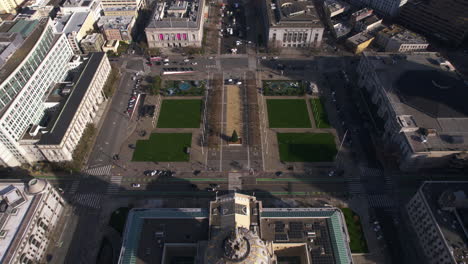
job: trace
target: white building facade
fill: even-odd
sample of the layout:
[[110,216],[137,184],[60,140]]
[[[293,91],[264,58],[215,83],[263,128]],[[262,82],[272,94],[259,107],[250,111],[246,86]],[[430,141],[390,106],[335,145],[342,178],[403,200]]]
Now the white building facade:
[[62,213],[66,204],[61,196],[47,181],[40,179],[32,179],[25,185],[21,183],[0,183],[2,203],[0,213],[1,217],[6,220],[2,224],[0,232],[1,239],[0,244],[1,251],[0,258],[1,263],[27,264],[40,263],[44,260],[45,253],[50,241],[50,237],[56,227]]
[[12,166],[18,166],[23,163],[29,163],[34,161],[34,158],[29,155],[25,150],[21,148],[18,142],[24,132],[31,124],[35,124],[41,120],[45,109],[43,102],[43,98],[51,87],[64,79],[68,71],[68,63],[73,54],[73,52],[65,35],[57,35],[53,33],[52,25],[50,19],[44,19],[39,22],[37,27],[25,41],[25,42],[18,52],[23,52],[27,54],[17,66],[15,62],[7,61],[3,68],[11,68],[2,74],[0,88],[0,107],[1,111],[0,124],[0,160],[3,165]]
[[407,0],[351,0],[352,4],[364,7],[369,7],[384,15],[393,17],[397,15],[398,15],[400,8],[407,3]]

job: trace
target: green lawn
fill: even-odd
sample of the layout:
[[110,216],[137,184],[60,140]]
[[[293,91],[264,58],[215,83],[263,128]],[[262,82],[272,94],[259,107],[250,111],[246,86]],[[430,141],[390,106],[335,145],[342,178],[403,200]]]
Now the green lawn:
[[327,114],[325,110],[324,104],[321,98],[314,98],[310,100],[310,101],[317,129],[318,128],[330,128],[331,126],[329,122]]
[[200,128],[201,110],[202,100],[196,99],[191,99],[189,100],[163,100],[163,101],[158,120],[158,128]]
[[138,140],[136,144],[136,150],[134,151],[132,161],[142,161],[165,162],[189,161],[190,155],[185,152],[185,148],[191,146],[192,133],[154,133],[150,135],[149,140]]
[[127,218],[130,208],[128,207],[120,207],[111,214],[111,217],[108,225],[115,229],[117,231],[121,234],[123,233],[124,228]]
[[368,251],[367,243],[364,236],[359,216],[352,211],[351,209],[347,208],[341,208],[344,215],[348,231],[350,238],[350,248],[352,253],[367,253]]
[[278,133],[277,136],[280,158],[281,161],[290,162],[329,162],[333,161],[337,151],[333,135],[330,133]]
[[302,99],[268,99],[267,103],[269,124],[270,128],[310,128],[311,126],[306,104],[306,101]]

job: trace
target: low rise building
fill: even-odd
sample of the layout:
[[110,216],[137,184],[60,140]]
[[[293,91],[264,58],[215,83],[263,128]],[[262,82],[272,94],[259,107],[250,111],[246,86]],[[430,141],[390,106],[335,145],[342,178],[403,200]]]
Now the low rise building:
[[56,32],[60,34],[65,34],[75,54],[81,54],[82,52],[79,45],[80,41],[85,37],[88,32],[94,29],[94,18],[92,13],[86,12],[75,12],[77,13],[66,14],[62,16],[58,17],[54,20]]
[[416,193],[406,206],[406,211],[409,219],[409,223],[416,234],[415,238],[419,245],[425,258],[420,260],[421,263],[436,264],[444,263],[451,264],[455,264],[464,263],[468,257],[467,236],[466,227],[468,220],[468,181],[454,181],[450,182],[438,181],[430,181],[423,183]]
[[98,26],[103,34],[107,40],[115,40],[129,42],[132,40],[132,32],[135,21],[135,16],[102,16],[98,22]]
[[338,0],[326,0],[323,2],[323,6],[324,12],[327,18],[331,18],[338,15],[345,13],[349,10],[350,10],[350,6],[348,3]]
[[103,51],[102,48],[104,44],[104,38],[102,34],[98,33],[93,33],[89,35],[88,35],[83,39],[81,40],[80,45],[81,48],[84,53],[95,52],[99,52]]
[[108,51],[117,52],[118,50],[118,49],[120,42],[116,40],[112,40],[108,41],[105,41],[104,45],[102,47],[103,52],[110,52]]
[[5,264],[30,263],[41,263],[45,262],[45,253],[51,237],[55,230],[58,222],[65,207],[65,203],[59,192],[52,187],[48,182],[42,179],[32,179],[26,184],[22,183],[0,182],[0,262]]
[[89,57],[77,64],[81,64],[79,71],[74,70],[70,72],[71,77],[69,82],[58,84],[51,90],[48,97],[45,102],[47,109],[46,113],[41,122],[37,125],[31,126],[21,138],[20,143],[23,147],[44,160],[54,162],[71,161],[73,158],[73,153],[87,125],[93,122],[100,105],[104,100],[104,94],[102,90],[110,73],[111,67],[106,55],[102,52],[90,53]]
[[133,6],[126,6],[124,7],[109,7],[103,8],[104,16],[134,16],[136,17],[138,15],[137,8]]
[[137,208],[130,211],[125,228],[122,247],[118,264],[169,263],[178,263],[181,259],[185,262],[210,264],[225,263],[260,264],[281,263],[282,259],[294,260],[294,263],[351,264],[352,260],[346,223],[341,211],[335,208],[265,208],[255,197],[237,193],[220,196],[210,203],[209,208]]
[[372,15],[373,14],[373,10],[369,8],[364,8],[352,13],[350,17],[350,22],[353,26],[354,25],[359,21]]
[[399,148],[398,156],[401,170],[416,170],[420,168],[447,167],[455,159],[460,158],[458,154],[468,151],[468,107],[466,100],[468,93],[466,86],[467,81],[463,80],[450,62],[434,53],[391,54],[383,53],[372,55],[364,52],[357,70],[359,75],[358,86],[362,88],[377,109],[374,119],[382,120],[382,125],[378,127],[383,133],[384,141]]
[[429,45],[429,44],[425,38],[415,33],[401,27],[397,26],[393,26],[379,32],[376,39],[376,44],[383,48],[385,52],[404,52],[425,51]]
[[371,30],[377,27],[382,25],[382,19],[375,15],[370,15],[352,24],[354,26],[354,30],[359,32],[362,31]]
[[324,28],[320,20],[314,5],[313,1],[276,0],[263,0],[262,5],[263,13],[265,17],[266,25],[266,36],[268,36],[268,46],[288,48],[318,48],[321,44]]
[[363,31],[351,37],[346,40],[346,46],[350,48],[353,53],[356,54],[362,53],[365,49],[371,45],[375,38],[375,34],[371,34],[373,33],[368,31]]
[[204,18],[203,15],[207,11],[205,7],[205,1],[200,0],[188,1],[180,1],[173,0],[169,1],[158,1],[153,11],[149,25],[145,29],[147,39],[149,48],[178,47],[185,47],[189,46],[198,47],[202,46]]
[[138,11],[142,8],[148,7],[149,1],[145,0],[101,0],[100,3],[101,1],[102,8],[114,8],[131,7],[135,7]]

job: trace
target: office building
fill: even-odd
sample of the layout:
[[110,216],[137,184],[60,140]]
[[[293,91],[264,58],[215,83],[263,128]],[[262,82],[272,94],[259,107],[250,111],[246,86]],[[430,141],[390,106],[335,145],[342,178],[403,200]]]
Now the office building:
[[465,101],[468,96],[467,81],[463,80],[451,63],[435,53],[394,54],[382,53],[375,55],[368,54],[364,52],[357,70],[360,76],[358,83],[376,109],[374,119],[375,123],[383,133],[383,138],[388,144],[392,144],[400,150],[398,154],[401,170],[416,170],[420,168],[447,167],[455,159],[460,158],[458,154],[468,151],[468,106]]
[[351,264],[352,260],[349,245],[349,237],[342,212],[336,208],[263,208],[262,203],[252,196],[236,193],[220,196],[210,203],[209,208],[137,208],[130,211],[124,233],[123,242],[119,260],[119,264],[166,263],[177,263],[181,262],[207,264],[223,263],[268,264],[287,262],[292,260],[296,263],[320,263]]
[[108,8],[114,8],[129,7],[133,7],[139,10],[143,8],[147,7],[147,1],[145,0],[101,0],[101,5],[103,9]]
[[263,13],[265,17],[266,25],[266,36],[268,36],[268,46],[291,48],[318,48],[321,44],[324,28],[322,24],[312,1],[269,0],[263,0],[262,5]]
[[454,181],[450,182],[438,181],[430,181],[423,183],[414,196],[406,206],[406,210],[412,231],[416,233],[415,238],[419,245],[425,258],[418,261],[422,263],[435,264],[456,264],[465,263],[468,256],[468,251],[467,242],[468,237],[466,229],[466,225],[468,221],[468,181]]
[[98,26],[104,35],[106,40],[115,40],[129,42],[132,40],[132,32],[135,21],[135,16],[102,16],[98,22]]
[[127,6],[123,7],[107,7],[103,9],[104,15],[105,16],[137,16],[137,8],[132,6]]
[[468,9],[468,1],[464,0],[442,0],[420,1],[409,0],[407,4],[402,9],[398,19],[402,25],[419,33],[422,33],[429,37],[435,38],[445,42],[450,45],[456,46],[461,44],[468,36],[468,23],[467,19]]
[[60,8],[60,13],[63,14],[81,13],[82,12],[87,13],[91,13],[92,16],[93,14],[93,19],[94,23],[98,21],[101,16],[102,8],[99,0],[66,0],[62,5]]
[[45,253],[50,241],[50,237],[54,232],[65,206],[65,202],[59,193],[46,181],[42,179],[32,179],[27,184],[6,182],[0,182],[0,262],[5,264],[32,263],[45,263]]
[[106,82],[111,70],[110,64],[104,52],[92,53],[83,59],[77,55],[76,62],[77,68],[70,72],[66,83],[59,83],[51,89],[44,103],[47,107],[47,111],[39,124],[31,126],[22,137],[19,144],[39,160],[46,160],[52,162],[72,161],[73,157],[73,152],[78,144],[87,125],[93,122],[100,105],[104,100],[104,95],[102,89]]
[[203,26],[205,18],[202,16],[208,10],[205,10],[205,1],[201,0],[187,1],[180,1],[172,0],[170,1],[158,1],[153,11],[151,19],[145,30],[149,48],[176,47],[185,47],[190,46],[197,47],[201,47],[203,36]]
[[429,45],[429,44],[425,38],[419,35],[404,28],[394,25],[379,32],[376,39],[376,44],[382,48],[386,52],[408,52],[425,51]]
[[16,14],[16,8],[23,2],[19,0],[0,0],[0,13],[3,14],[7,13]]
[[408,0],[350,0],[350,3],[357,6],[364,7],[368,7],[373,9],[380,14],[384,16],[388,16],[392,17],[397,16],[402,6],[406,4]]
[[104,44],[104,38],[102,34],[98,33],[93,33],[89,35],[88,35],[83,39],[81,40],[80,45],[82,51],[86,54],[90,52],[100,52],[102,51],[102,47]]
[[88,32],[94,29],[94,17],[92,13],[86,12],[75,12],[77,13],[66,14],[62,16],[58,17],[54,20],[55,26],[55,31],[60,34],[65,34],[75,54],[81,54],[82,52],[79,45],[80,41],[85,37]]
[[51,87],[64,80],[68,71],[68,63],[73,55],[73,51],[65,35],[54,34],[52,22],[49,18],[30,21],[21,20],[12,22],[8,25],[4,23],[0,28],[0,32],[17,32],[22,34],[24,41],[21,45],[0,68],[0,164],[6,166],[18,166],[23,163],[30,163],[37,160],[23,149],[18,142],[25,130],[32,124],[37,124],[42,118],[46,108],[43,101]]
[[345,2],[343,2],[339,0],[325,0],[323,3],[324,12],[327,18],[331,18],[338,15],[345,13],[349,10],[350,10],[350,5]]

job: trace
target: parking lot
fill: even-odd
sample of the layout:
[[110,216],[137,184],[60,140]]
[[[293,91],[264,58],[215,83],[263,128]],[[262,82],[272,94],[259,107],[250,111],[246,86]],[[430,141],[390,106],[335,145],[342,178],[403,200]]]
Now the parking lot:
[[245,23],[245,15],[244,8],[240,2],[236,0],[231,0],[225,5],[220,8],[220,13],[222,20],[221,31],[219,32],[219,36],[222,37],[221,46],[221,52],[228,54],[246,54],[246,45],[250,44],[246,41],[246,31],[250,29]]

